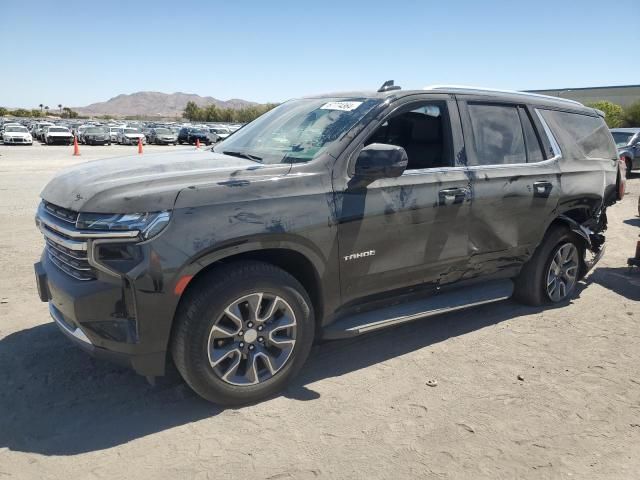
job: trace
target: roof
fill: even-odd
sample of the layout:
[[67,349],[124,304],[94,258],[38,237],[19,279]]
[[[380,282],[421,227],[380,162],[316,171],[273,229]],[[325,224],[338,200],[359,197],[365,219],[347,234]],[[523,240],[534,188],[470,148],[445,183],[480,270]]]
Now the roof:
[[307,96],[306,98],[377,98],[383,100],[402,98],[406,96],[422,94],[429,92],[457,95],[468,95],[489,97],[495,99],[511,101],[515,103],[521,102],[525,102],[561,108],[568,108],[586,111],[593,113],[594,109],[585,106],[579,102],[573,100],[527,92],[503,90],[455,85],[432,85],[419,90],[392,90],[383,92],[363,91],[341,92]]
[[618,132],[635,133],[640,132],[640,128],[614,128],[609,130],[612,132]]

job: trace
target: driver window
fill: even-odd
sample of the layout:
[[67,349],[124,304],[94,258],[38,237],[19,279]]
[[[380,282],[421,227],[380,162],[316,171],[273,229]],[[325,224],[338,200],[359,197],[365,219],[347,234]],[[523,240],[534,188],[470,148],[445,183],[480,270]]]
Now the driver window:
[[408,159],[407,170],[438,168],[452,166],[452,158],[451,137],[448,125],[448,118],[445,102],[429,102],[416,107],[409,111],[400,112],[388,118],[368,139],[365,144],[377,143],[390,144],[403,147],[407,153]]

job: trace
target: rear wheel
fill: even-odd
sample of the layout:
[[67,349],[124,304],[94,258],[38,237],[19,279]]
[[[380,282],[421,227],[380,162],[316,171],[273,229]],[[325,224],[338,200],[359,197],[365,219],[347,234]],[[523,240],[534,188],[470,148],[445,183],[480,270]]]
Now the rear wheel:
[[632,163],[631,159],[627,158],[625,159],[626,169],[626,177],[629,178],[631,177],[632,171]]
[[524,266],[515,283],[514,298],[523,303],[535,306],[565,301],[572,296],[583,271],[583,242],[578,236],[567,228],[558,226],[551,229],[540,244],[531,258]]
[[260,262],[238,262],[226,265],[199,280],[185,295],[177,315],[172,344],[172,353],[176,367],[190,387],[207,400],[224,405],[239,405],[259,401],[283,389],[302,366],[308,356],[314,336],[314,323],[313,310],[307,293],[297,280],[286,272],[272,265]]

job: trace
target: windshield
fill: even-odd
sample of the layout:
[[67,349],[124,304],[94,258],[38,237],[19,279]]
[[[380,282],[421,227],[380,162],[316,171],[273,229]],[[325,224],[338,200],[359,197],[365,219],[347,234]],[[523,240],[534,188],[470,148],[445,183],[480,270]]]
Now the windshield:
[[98,128],[92,127],[94,128],[90,128],[86,129],[86,133],[93,134],[104,133],[104,130],[100,128]]
[[27,128],[23,127],[15,126],[8,126],[5,128],[5,132],[27,133],[28,132]]
[[614,139],[616,146],[619,147],[625,146],[629,143],[631,139],[635,134],[634,132],[612,132],[612,135]]
[[163,128],[157,128],[156,130],[155,128],[155,133],[158,134],[164,134],[162,135],[172,134],[172,133],[169,129]]
[[60,127],[50,127],[48,130],[48,132],[64,132],[68,133],[69,132],[68,129]]
[[124,133],[127,134],[136,134],[141,132],[137,129],[133,128],[126,128],[125,130],[124,128]]
[[214,148],[216,153],[240,154],[259,162],[269,164],[303,162],[310,161],[319,155],[355,125],[368,112],[381,101],[377,99],[355,98],[315,98],[289,101],[268,112],[238,131]]

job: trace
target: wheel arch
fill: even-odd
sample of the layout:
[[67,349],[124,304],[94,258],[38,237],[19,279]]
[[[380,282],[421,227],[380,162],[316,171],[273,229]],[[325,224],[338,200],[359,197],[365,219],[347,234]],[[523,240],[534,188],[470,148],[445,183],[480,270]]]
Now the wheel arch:
[[231,263],[246,260],[258,261],[275,265],[293,276],[305,289],[312,303],[315,317],[316,325],[320,325],[325,313],[325,292],[320,272],[325,271],[326,263],[318,253],[292,242],[285,242],[279,241],[266,243],[260,242],[230,246],[207,254],[193,261],[177,275],[175,284],[176,294],[182,288],[176,311],[189,291],[195,288],[219,267]]

